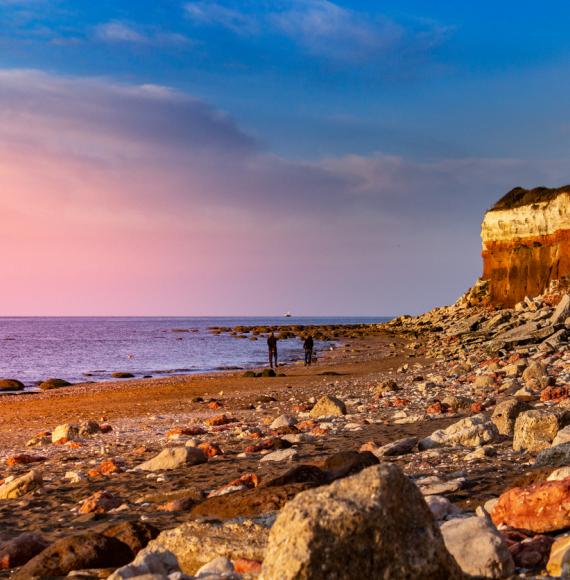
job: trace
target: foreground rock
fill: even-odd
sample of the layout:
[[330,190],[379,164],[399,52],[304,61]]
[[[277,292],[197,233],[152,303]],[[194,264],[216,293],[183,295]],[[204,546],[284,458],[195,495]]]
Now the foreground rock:
[[514,527],[540,533],[556,531],[570,527],[570,478],[560,481],[552,481],[540,484],[536,484],[526,488],[512,488],[502,495],[491,513],[492,520],[497,525],[504,524]]
[[49,544],[43,537],[35,533],[24,533],[10,541],[0,545],[0,569],[8,569],[23,565],[46,548]]
[[483,518],[473,517],[449,520],[440,527],[447,548],[465,573],[474,576],[482,576],[486,578],[507,578],[514,573],[514,562],[507,546],[502,537],[494,526]]
[[193,447],[176,447],[165,449],[155,457],[139,465],[136,469],[144,471],[154,471],[171,470],[186,466],[191,466],[207,462],[207,457],[201,449]]
[[20,391],[25,389],[25,385],[21,382],[17,380],[13,379],[0,379],[0,392],[5,391]]
[[164,531],[143,550],[139,553],[138,560],[141,561],[150,555],[166,551],[174,555],[181,569],[185,574],[194,575],[200,568],[214,559],[221,556],[234,560],[241,558],[258,561],[263,560],[267,539],[268,531],[266,527],[252,520],[247,520],[239,522],[230,520],[223,523],[217,522],[211,523],[189,522],[171,530]]
[[50,578],[64,576],[73,571],[91,568],[111,568],[124,565],[131,561],[134,555],[130,548],[124,543],[116,539],[93,532],[88,532],[57,541],[33,558],[12,577],[16,580],[28,580],[36,578]]
[[521,413],[530,409],[527,403],[516,398],[510,398],[500,402],[496,405],[491,418],[501,435],[512,437],[514,433],[515,422],[517,418]]
[[262,573],[264,579],[300,579],[407,578],[424,578],[450,580],[462,578],[461,570],[448,552],[430,511],[418,489],[395,465],[381,465],[371,467],[354,476],[341,480],[330,485],[301,493],[284,507],[271,530]]

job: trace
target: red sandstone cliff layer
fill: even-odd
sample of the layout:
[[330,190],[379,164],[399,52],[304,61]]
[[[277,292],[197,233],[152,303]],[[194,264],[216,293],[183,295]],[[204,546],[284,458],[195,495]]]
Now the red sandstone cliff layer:
[[563,280],[570,276],[570,186],[557,189],[538,188],[533,190],[515,189],[499,201],[485,216],[482,227],[483,254],[483,278],[489,281],[489,299],[494,306],[512,306],[527,296],[532,297],[542,293],[553,280]]

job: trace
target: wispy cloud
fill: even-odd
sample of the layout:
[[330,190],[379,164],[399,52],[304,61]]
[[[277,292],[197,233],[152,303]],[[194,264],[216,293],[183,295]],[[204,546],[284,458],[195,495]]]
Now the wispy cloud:
[[362,61],[383,59],[389,55],[400,56],[429,52],[446,40],[453,29],[432,20],[418,18],[399,21],[383,16],[347,8],[328,0],[286,0],[264,4],[254,12],[248,3],[237,3],[228,0],[224,3],[204,0],[196,0],[185,5],[186,16],[197,25],[219,26],[241,35],[253,35],[274,34],[288,38],[308,54],[336,61]]
[[102,42],[111,43],[140,44],[139,45],[151,44],[155,45],[160,44],[165,44],[182,45],[190,43],[190,39],[180,33],[165,32],[158,30],[143,30],[121,21],[111,21],[98,25],[95,29],[95,37]]

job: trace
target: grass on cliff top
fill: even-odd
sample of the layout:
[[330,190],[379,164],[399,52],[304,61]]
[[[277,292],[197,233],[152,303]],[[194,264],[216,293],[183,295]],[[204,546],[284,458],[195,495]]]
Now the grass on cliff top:
[[525,189],[521,187],[516,187],[510,191],[504,196],[492,207],[490,211],[508,210],[540,202],[544,202],[553,200],[560,194],[566,192],[570,192],[570,185],[566,185],[558,188],[537,187],[532,189]]

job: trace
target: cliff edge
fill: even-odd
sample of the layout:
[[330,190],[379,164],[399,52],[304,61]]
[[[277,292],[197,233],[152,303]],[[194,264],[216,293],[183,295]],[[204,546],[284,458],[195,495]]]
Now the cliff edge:
[[482,225],[483,280],[488,281],[488,300],[495,306],[512,306],[526,297],[537,296],[546,290],[553,280],[566,281],[570,278],[570,185],[554,189],[541,187],[532,189],[515,188],[498,201],[485,215]]

